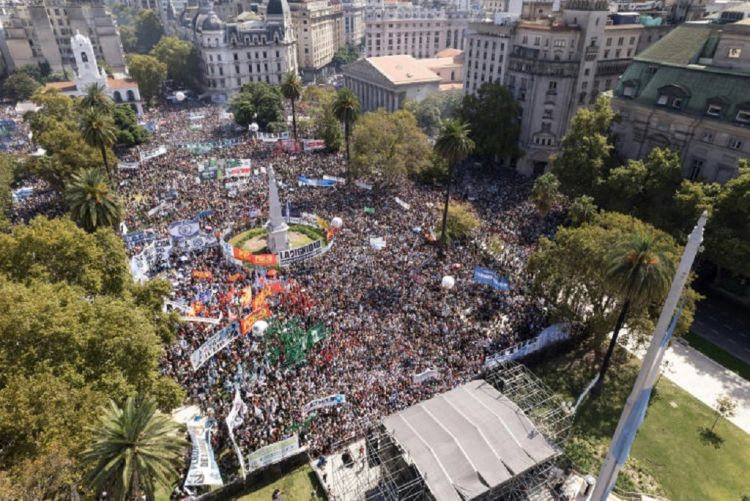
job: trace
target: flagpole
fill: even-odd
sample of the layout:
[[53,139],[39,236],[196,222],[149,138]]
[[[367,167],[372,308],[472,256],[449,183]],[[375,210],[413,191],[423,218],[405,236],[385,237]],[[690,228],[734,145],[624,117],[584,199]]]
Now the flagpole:
[[643,361],[642,366],[619,421],[604,463],[600,471],[591,501],[606,501],[614,486],[621,468],[627,459],[633,441],[644,416],[650,395],[674,325],[670,326],[677,305],[702,241],[707,214],[704,210],[688,239],[683,254],[659,318],[650,344]]

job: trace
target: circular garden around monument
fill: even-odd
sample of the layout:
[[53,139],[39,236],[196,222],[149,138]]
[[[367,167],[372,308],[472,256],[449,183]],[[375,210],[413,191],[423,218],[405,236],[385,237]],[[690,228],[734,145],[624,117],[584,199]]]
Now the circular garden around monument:
[[[233,247],[247,251],[253,254],[266,254],[270,251],[267,246],[267,230],[263,227],[255,227],[240,232],[229,239],[229,243]],[[288,232],[289,244],[292,249],[303,247],[317,240],[321,240],[324,246],[328,243],[325,229],[301,224],[290,224]]]

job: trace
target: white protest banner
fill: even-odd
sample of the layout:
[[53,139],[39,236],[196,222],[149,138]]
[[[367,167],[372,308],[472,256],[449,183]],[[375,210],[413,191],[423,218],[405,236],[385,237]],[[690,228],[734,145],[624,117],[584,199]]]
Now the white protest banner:
[[410,209],[410,204],[409,204],[402,200],[398,197],[395,197],[395,200],[403,209],[408,210]]
[[304,139],[303,142],[303,150],[306,152],[314,151],[318,151],[326,149],[326,145],[325,140],[317,139]]
[[278,252],[278,264],[281,266],[286,266],[295,262],[306,260],[326,252],[330,249],[333,243],[333,239],[328,245],[323,246],[322,240],[317,240],[302,247],[295,249],[291,249]]
[[190,357],[191,363],[194,371],[201,367],[201,366],[218,352],[228,345],[240,335],[240,326],[238,321],[233,322],[210,338],[202,345],[193,352]]
[[184,486],[192,486],[213,485],[224,486],[219,469],[214,456],[210,441],[213,421],[201,416],[194,416],[187,424],[187,429],[192,441],[192,447],[190,467],[187,474]]
[[248,457],[248,473],[264,467],[268,465],[276,463],[298,452],[300,448],[299,445],[298,435],[294,434],[292,437],[266,446],[251,453]]
[[332,394],[332,395],[319,399],[311,401],[303,407],[303,413],[308,414],[313,411],[321,408],[330,407],[346,403],[346,399],[345,395],[341,394]]
[[436,369],[428,369],[420,373],[413,375],[413,382],[417,384],[430,380],[439,378],[440,372]]
[[180,320],[185,322],[208,323],[206,324],[218,325],[221,321],[222,317],[216,318],[205,317],[189,316],[179,316]]
[[248,177],[252,175],[252,170],[250,164],[246,165],[242,165],[233,167],[229,167],[225,168],[224,178],[239,177]]
[[242,400],[239,388],[236,388],[235,395],[232,407],[226,418],[226,424],[228,428],[230,440],[232,443],[239,461],[242,477],[245,478],[246,474],[244,459],[234,436],[233,430],[244,423],[244,416],[247,412],[247,405]]
[[143,161],[158,157],[167,153],[167,146],[161,145],[155,149],[147,152],[140,152],[140,160]]
[[370,184],[365,183],[360,181],[355,181],[355,185],[360,188],[363,189],[368,190],[372,190],[373,186]]
[[369,240],[370,246],[375,250],[381,250],[385,248],[386,246],[386,242],[384,237],[371,237]]
[[166,203],[165,201],[160,203],[148,211],[147,214],[148,217],[151,217],[158,213],[162,209],[166,208]]
[[119,162],[118,165],[118,169],[121,170],[137,170],[139,167],[139,162],[135,161],[136,162]]

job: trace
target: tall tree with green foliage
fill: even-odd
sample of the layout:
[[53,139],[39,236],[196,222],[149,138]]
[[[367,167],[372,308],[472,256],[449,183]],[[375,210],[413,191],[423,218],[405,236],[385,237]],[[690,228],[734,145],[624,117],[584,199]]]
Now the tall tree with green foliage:
[[156,58],[148,55],[130,54],[127,58],[130,75],[136,80],[143,100],[152,105],[159,94],[167,76],[167,66]]
[[550,172],[541,176],[536,179],[532,189],[531,198],[542,217],[546,216],[554,205],[559,200],[561,195],[559,189],[560,184],[554,174]]
[[301,97],[303,90],[302,82],[298,75],[293,71],[289,71],[286,75],[281,85],[281,92],[284,97],[290,101],[292,110],[293,126],[293,135],[295,140],[298,140],[297,131],[297,125],[295,103]]
[[429,167],[431,160],[431,151],[427,136],[417,127],[414,115],[403,109],[391,114],[380,108],[378,111],[364,114],[357,121],[351,136],[352,152],[350,167],[352,178],[367,176],[384,184],[391,185],[408,176]]
[[739,175],[725,184],[715,199],[713,213],[707,225],[706,232],[706,252],[709,258],[719,267],[716,279],[720,280],[723,270],[728,270],[732,272],[746,276],[750,276],[750,166],[747,161],[742,160],[739,167]]
[[25,72],[15,72],[7,78],[3,85],[3,92],[5,97],[12,101],[23,101],[29,99],[33,94],[41,85],[39,82]]
[[450,190],[454,171],[458,164],[467,158],[475,150],[475,143],[470,137],[470,133],[469,125],[457,120],[448,120],[443,123],[441,131],[435,143],[434,147],[435,153],[445,159],[448,165],[448,177],[446,183],[446,188],[440,237],[441,245],[441,252],[444,252],[447,245],[447,231],[448,215],[450,196]]
[[599,191],[599,184],[611,155],[612,146],[609,140],[609,127],[615,116],[610,106],[608,98],[600,95],[593,108],[581,108],[572,119],[568,131],[561,141],[561,152],[552,159],[553,171],[561,183],[561,190],[571,198],[581,195],[591,195],[596,197]]
[[103,165],[110,180],[112,175],[110,165],[107,156],[108,149],[115,143],[117,136],[117,130],[111,116],[103,113],[95,109],[89,109],[84,111],[81,117],[81,132],[84,139],[89,145],[100,150]]
[[242,86],[240,90],[231,100],[230,107],[236,123],[246,127],[255,121],[263,130],[273,123],[283,121],[283,104],[281,91],[278,87],[262,82],[251,82]]
[[324,140],[327,148],[331,151],[339,151],[343,143],[343,131],[340,123],[334,114],[331,103],[323,106],[318,115],[316,121],[315,136]]
[[348,88],[341,88],[338,92],[332,106],[333,112],[337,119],[344,124],[344,135],[346,147],[347,167],[347,177],[349,182],[351,182],[350,151],[350,139],[352,127],[359,115],[361,110],[359,100],[355,94]]
[[613,289],[620,293],[622,300],[618,318],[606,353],[599,372],[598,386],[602,385],[618,340],[620,331],[626,320],[632,303],[648,306],[662,300],[668,292],[675,269],[675,263],[664,253],[668,244],[662,241],[660,236],[647,233],[636,232],[625,236],[612,250],[607,257],[606,279]]
[[586,195],[582,195],[575,198],[571,203],[568,210],[568,218],[573,226],[581,226],[581,225],[592,221],[596,214],[598,209],[593,197]]
[[135,21],[134,32],[136,44],[136,51],[141,54],[147,54],[154,47],[164,34],[164,29],[158,16],[152,9],[145,9],[138,12]]
[[519,107],[508,90],[500,84],[488,82],[482,85],[475,94],[467,94],[463,99],[458,115],[463,122],[468,124],[471,131],[471,138],[476,145],[476,154],[491,160],[498,160],[514,158],[518,153],[517,144],[520,127],[518,118],[519,114]]
[[122,211],[119,201],[111,189],[101,170],[97,169],[86,169],[74,175],[71,182],[66,189],[65,194],[66,203],[74,219],[80,227],[92,233],[101,227],[108,227],[115,228],[121,219]]
[[450,201],[447,214],[438,212],[435,223],[442,224],[445,220],[445,228],[441,231],[440,238],[448,244],[458,241],[463,240],[468,237],[480,227],[481,221],[476,212],[469,204],[456,201]]
[[[576,227],[558,227],[553,240],[541,237],[538,249],[530,256],[528,268],[533,277],[532,291],[550,305],[550,312],[553,322],[570,321],[582,326],[583,331],[594,339],[596,345],[602,344],[616,322],[619,311],[617,306],[623,304],[627,298],[623,289],[615,284],[606,273],[612,262],[612,249],[619,248],[635,234],[644,234],[659,244],[655,250],[671,261],[673,268],[678,263],[682,250],[672,237],[634,217],[618,213],[602,211],[594,214],[591,220]],[[628,315],[628,324],[631,332],[650,333],[659,311],[643,301],[630,300]],[[687,332],[692,322],[695,303],[700,297],[689,286],[685,291],[686,303],[677,328],[677,335]],[[658,303],[662,298],[656,298],[653,303]]]
[[93,83],[86,88],[86,93],[81,97],[80,104],[83,110],[94,109],[97,113],[106,114],[111,114],[114,108],[114,104],[111,98],[107,95],[105,86],[98,83]]
[[116,144],[127,146],[133,146],[145,143],[149,138],[150,135],[147,129],[139,124],[135,111],[128,104],[121,104],[114,107],[113,118],[117,131],[117,135]]
[[463,96],[463,92],[459,90],[454,91],[438,92],[430,95],[418,103],[414,103],[414,113],[416,117],[418,125],[422,128],[424,132],[430,136],[434,136],[439,133],[442,121],[452,118],[456,116],[461,106]]
[[167,66],[167,77],[186,86],[194,88],[196,84],[196,76],[200,70],[198,56],[195,48],[192,43],[185,41],[173,36],[163,36],[151,50],[149,54]]
[[177,478],[187,444],[181,433],[180,426],[169,416],[158,411],[155,402],[147,400],[138,402],[131,396],[120,409],[113,401],[103,412],[98,424],[92,431],[92,445],[81,454],[82,461],[92,470],[85,480],[95,497],[105,490],[109,496],[121,501],[140,498],[155,499],[159,487],[170,486]]

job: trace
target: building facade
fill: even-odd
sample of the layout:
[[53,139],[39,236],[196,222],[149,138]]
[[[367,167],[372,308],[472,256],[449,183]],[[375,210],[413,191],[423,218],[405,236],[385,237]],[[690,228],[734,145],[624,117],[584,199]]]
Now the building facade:
[[409,55],[383,56],[358,60],[343,67],[344,85],[355,93],[360,100],[362,111],[367,112],[382,108],[387,111],[392,112],[402,108],[407,99],[418,103],[436,91],[460,89],[463,71],[463,53],[454,49],[446,49],[432,58],[416,59]]
[[497,17],[494,23],[472,23],[467,39],[464,87],[466,93],[475,93],[485,82],[499,82],[509,90],[520,106],[520,125],[519,146],[523,154],[516,167],[520,172],[529,175],[542,173],[549,168],[549,156],[555,153],[572,117],[579,108],[593,104],[600,93],[613,88],[617,83],[619,77],[638,52],[670,31],[670,26],[647,27],[640,24],[611,24],[608,3],[600,0],[570,0],[562,10],[557,6],[551,7],[553,15],[539,20],[529,20],[530,11],[524,11],[517,5],[517,14],[510,13]]
[[366,10],[365,21],[365,49],[367,57],[408,54],[416,58],[426,58],[445,48],[464,50],[466,33],[470,22],[482,20],[485,12],[478,10],[436,9],[418,6],[394,4],[381,7],[370,7]]
[[80,33],[76,33],[69,42],[75,61],[76,70],[74,80],[62,82],[49,83],[46,87],[70,96],[84,96],[91,85],[101,86],[116,104],[129,104],[137,114],[141,114],[143,110],[138,85],[134,80],[123,75],[115,77],[109,77],[97,64],[95,51],[90,39]]
[[311,80],[325,67],[331,63],[334,55],[338,49],[346,44],[346,39],[344,23],[344,11],[341,3],[335,3],[329,0],[296,1],[290,3],[291,17],[297,41],[297,58],[302,75],[307,80]]
[[76,60],[70,42],[75,33],[79,32],[90,38],[97,61],[108,63],[114,72],[125,72],[125,61],[118,31],[112,18],[101,1],[77,2],[70,0],[42,0],[34,2],[19,2],[3,9],[0,15],[0,49],[8,71],[12,71],[26,65],[48,65],[51,71],[75,70]]
[[205,90],[215,102],[224,102],[244,85],[250,82],[264,82],[279,85],[287,71],[298,71],[296,43],[292,27],[291,14],[286,0],[269,0],[265,16],[245,16],[246,20],[229,23],[223,22],[215,13],[210,2],[203,3],[193,17],[187,9],[181,17],[182,36],[192,40],[199,50]]
[[358,46],[363,44],[365,39],[365,14],[366,4],[364,0],[342,0],[344,16],[344,26],[346,43],[351,45]]
[[658,43],[638,56],[626,70],[613,92],[612,106],[621,115],[621,121],[613,125],[617,151],[628,158],[643,158],[655,147],[668,147],[680,153],[685,177],[696,180],[725,182],[738,174],[738,161],[750,157],[750,39],[750,20],[725,25],[687,24],[680,26]]

